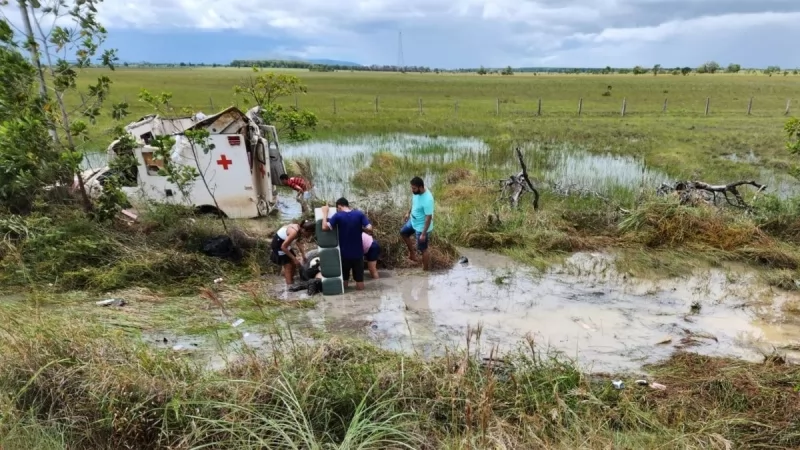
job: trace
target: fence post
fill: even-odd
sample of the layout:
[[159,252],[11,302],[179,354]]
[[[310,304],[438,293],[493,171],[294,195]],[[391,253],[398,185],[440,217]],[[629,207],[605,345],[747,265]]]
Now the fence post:
[[378,113],[379,111],[379,99],[377,95],[375,98],[375,112]]
[[500,111],[500,101],[498,97],[496,100],[496,115],[498,115],[499,117]]
[[334,96],[333,101],[333,114],[336,115],[337,113],[337,108],[336,99]]
[[213,98],[211,97],[209,97],[209,100],[210,110],[213,115],[214,110],[215,111],[213,102]]
[[420,98],[419,97],[418,102],[419,114],[421,115],[423,114],[423,110],[422,99]]
[[705,115],[707,116],[709,113],[710,101],[710,97],[708,97],[706,98],[705,109]]
[[626,103],[626,98],[623,98],[622,104],[621,115],[623,118],[625,115],[626,111],[626,107],[627,101]]
[[537,115],[541,116],[542,114],[542,100],[540,97],[538,100],[538,106]]
[[582,96],[579,100],[578,111],[578,115],[580,116],[582,112],[582,107],[583,101]]
[[752,106],[753,102],[753,97],[750,97],[748,104],[747,113],[748,116],[751,115]]
[[788,115],[790,112],[791,99],[787,99],[786,106],[785,110],[784,115]]
[[666,113],[668,104],[668,100],[669,99],[665,98],[662,109],[662,113]]

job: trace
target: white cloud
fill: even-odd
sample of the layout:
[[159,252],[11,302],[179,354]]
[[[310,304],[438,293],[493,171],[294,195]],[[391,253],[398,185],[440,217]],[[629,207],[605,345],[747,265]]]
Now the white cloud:
[[[139,29],[151,32],[174,30],[225,30],[237,32],[230,39],[242,39],[241,35],[293,43],[283,53],[300,57],[322,57],[357,60],[363,63],[394,64],[397,58],[397,30],[404,30],[405,63],[433,66],[503,66],[507,65],[630,66],[637,64],[694,65],[710,59],[739,62],[745,65],[777,64],[783,66],[800,66],[796,53],[788,51],[788,43],[800,40],[800,2],[792,0],[338,0],[141,0],[108,0],[100,5],[99,19],[110,29]],[[231,45],[231,59],[237,58],[236,45]]]

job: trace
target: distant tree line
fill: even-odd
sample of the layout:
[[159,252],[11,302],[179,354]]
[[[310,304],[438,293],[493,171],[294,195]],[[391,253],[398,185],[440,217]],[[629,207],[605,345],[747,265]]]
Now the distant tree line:
[[316,72],[350,71],[369,72],[451,73],[476,73],[480,75],[512,75],[516,73],[596,74],[671,75],[678,75],[728,73],[763,73],[769,76],[776,75],[798,75],[798,69],[782,70],[777,64],[763,69],[754,68],[744,69],[740,64],[732,63],[725,67],[714,61],[709,61],[695,68],[686,66],[682,67],[666,68],[659,64],[650,67],[636,66],[632,68],[613,68],[609,66],[601,68],[520,67],[490,68],[483,67],[475,68],[444,69],[422,66],[374,65],[324,64],[305,61],[293,60],[235,60],[228,64],[184,63],[151,63],[147,62],[131,63],[124,63],[124,67],[193,67],[280,68],[304,69]]

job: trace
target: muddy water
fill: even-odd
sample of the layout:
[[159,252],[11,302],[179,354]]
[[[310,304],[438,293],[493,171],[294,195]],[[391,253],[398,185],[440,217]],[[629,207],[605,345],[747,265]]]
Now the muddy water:
[[495,344],[501,351],[514,348],[529,334],[540,347],[562,352],[588,369],[599,370],[635,369],[645,363],[660,360],[679,348],[706,354],[760,360],[763,351],[800,341],[800,327],[795,323],[785,323],[779,312],[780,303],[798,296],[773,291],[758,285],[753,275],[713,270],[687,278],[655,282],[636,281],[617,274],[610,259],[602,255],[577,254],[562,267],[540,274],[535,274],[504,257],[474,250],[462,250],[469,262],[450,271],[426,275],[418,271],[396,273],[386,279],[368,280],[365,291],[322,298],[317,308],[299,321],[326,332],[364,336],[389,349],[430,354],[440,353],[444,347],[464,346],[467,328],[482,327],[481,345],[486,352]]

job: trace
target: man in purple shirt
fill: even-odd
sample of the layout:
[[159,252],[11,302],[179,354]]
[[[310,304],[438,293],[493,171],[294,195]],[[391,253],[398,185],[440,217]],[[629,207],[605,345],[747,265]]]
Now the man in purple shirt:
[[338,234],[344,285],[345,289],[347,287],[351,271],[356,284],[356,290],[364,290],[364,254],[362,244],[362,231],[372,234],[372,226],[367,217],[360,210],[352,210],[347,199],[341,198],[336,201],[336,213],[328,220],[329,209],[328,204],[322,207],[323,216],[322,225],[323,230],[327,231],[338,225]]

